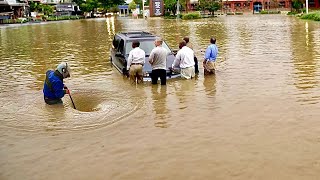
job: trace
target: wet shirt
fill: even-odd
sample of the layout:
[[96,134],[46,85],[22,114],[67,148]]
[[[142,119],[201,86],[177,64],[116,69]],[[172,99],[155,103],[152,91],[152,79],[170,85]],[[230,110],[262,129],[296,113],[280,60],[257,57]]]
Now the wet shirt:
[[192,49],[186,46],[183,46],[178,52],[173,63],[172,67],[175,68],[173,67],[187,68],[195,65],[194,58],[194,53]]
[[58,99],[62,98],[65,94],[63,80],[62,75],[57,72],[50,70],[49,69],[46,73],[46,78],[43,89],[44,96],[50,99]]
[[151,52],[149,57],[149,61],[151,65],[153,70],[158,69],[166,69],[166,62],[167,56],[169,52],[163,47],[161,46],[156,46]]
[[204,59],[210,61],[215,62],[216,59],[218,54],[218,49],[216,45],[217,44],[213,44],[209,45],[206,51]]
[[137,47],[135,48],[129,52],[129,55],[127,65],[127,70],[129,70],[131,64],[134,63],[142,64],[142,66],[145,62],[145,53],[141,48]]

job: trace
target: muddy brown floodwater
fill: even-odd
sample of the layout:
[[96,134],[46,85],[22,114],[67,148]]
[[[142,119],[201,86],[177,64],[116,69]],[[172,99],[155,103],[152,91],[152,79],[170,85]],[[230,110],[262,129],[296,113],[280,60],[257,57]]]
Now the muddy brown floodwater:
[[[153,19],[107,18],[22,25],[0,26],[0,110],[0,179],[216,179],[238,179],[245,180],[252,179],[317,180],[320,176],[320,23],[302,20],[282,15],[248,15],[246,16],[226,16],[210,19],[184,21]],[[117,31],[142,30],[151,32],[163,37],[173,49],[177,49],[178,42],[185,36],[189,36],[201,65],[204,49],[208,44],[210,36],[215,36],[220,51],[216,76],[204,77],[201,66],[199,78],[192,80],[169,80],[167,86],[151,86],[150,82],[137,86],[132,85],[110,64],[109,53],[113,36]],[[63,98],[64,104],[59,106],[47,106],[43,101],[42,88],[46,70],[53,68],[62,61],[68,61],[72,69],[72,77],[64,81],[71,91],[77,110],[73,109],[69,96]]]

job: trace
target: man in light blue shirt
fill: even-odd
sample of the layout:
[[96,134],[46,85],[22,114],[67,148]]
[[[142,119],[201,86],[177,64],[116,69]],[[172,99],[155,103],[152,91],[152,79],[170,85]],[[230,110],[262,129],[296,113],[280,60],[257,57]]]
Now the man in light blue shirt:
[[211,43],[207,48],[205,54],[203,65],[204,69],[204,75],[213,74],[215,73],[215,63],[218,53],[218,49],[215,43],[216,43],[216,39],[212,37],[210,40],[210,44]]

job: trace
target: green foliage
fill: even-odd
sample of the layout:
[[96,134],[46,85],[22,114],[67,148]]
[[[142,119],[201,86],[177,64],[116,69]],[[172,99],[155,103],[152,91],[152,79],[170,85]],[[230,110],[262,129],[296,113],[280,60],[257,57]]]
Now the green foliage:
[[315,12],[313,13],[305,14],[301,16],[301,19],[307,19],[316,21],[320,21],[320,12]]
[[43,5],[42,7],[42,11],[45,15],[49,15],[53,14],[53,9],[54,11],[53,6],[47,5]]
[[53,14],[54,8],[54,7],[50,5],[42,4],[31,1],[30,4],[30,11],[33,12],[40,12],[46,14],[44,15],[48,15]]
[[295,9],[296,12],[301,12],[301,8],[303,7],[303,3],[299,0],[293,0],[292,3],[292,8]]
[[299,13],[296,12],[288,12],[287,15],[295,15]]
[[30,8],[30,11],[33,12],[37,12],[38,10],[38,6],[39,4],[35,2],[31,1],[29,4]]
[[83,2],[79,5],[81,10],[84,12],[90,12],[95,10],[93,9],[100,7],[99,4],[98,0],[88,0],[84,2]]
[[119,6],[114,6],[112,7],[111,7],[109,11],[113,13],[116,13],[120,11],[121,10],[117,7]]
[[198,13],[189,13],[187,14],[183,14],[182,19],[186,20],[189,19],[197,19],[201,18],[201,15]]
[[142,4],[142,0],[133,0],[137,6],[138,4],[141,10],[142,10],[142,6],[143,8]]
[[133,10],[136,9],[136,3],[133,1],[132,0],[129,4],[129,10]]
[[49,21],[53,21],[66,20],[71,20],[82,19],[85,17],[81,16],[50,16],[45,20]]
[[93,9],[102,8],[104,12],[105,11],[108,9],[110,9],[118,5],[124,4],[125,2],[125,0],[85,0],[72,0],[72,2],[73,2],[80,6],[81,11],[86,12],[90,12],[95,10]]
[[[170,15],[172,11],[173,15],[177,14],[176,13],[177,7],[177,1],[175,0],[164,0],[165,7],[166,11],[169,11]],[[181,6],[180,9],[181,11]]]
[[267,11],[263,10],[265,11],[260,11],[260,14],[279,14],[282,12],[278,11]]
[[220,9],[221,7],[221,3],[215,0],[200,0],[200,9],[204,11],[207,10],[211,13],[214,14],[214,12]]

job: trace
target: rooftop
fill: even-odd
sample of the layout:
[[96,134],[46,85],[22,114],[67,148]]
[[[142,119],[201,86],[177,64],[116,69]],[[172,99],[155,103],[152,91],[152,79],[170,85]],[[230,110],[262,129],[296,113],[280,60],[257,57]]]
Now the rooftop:
[[128,32],[123,32],[119,33],[129,38],[136,38],[151,37],[156,37],[156,36],[148,32],[142,31],[130,31]]

